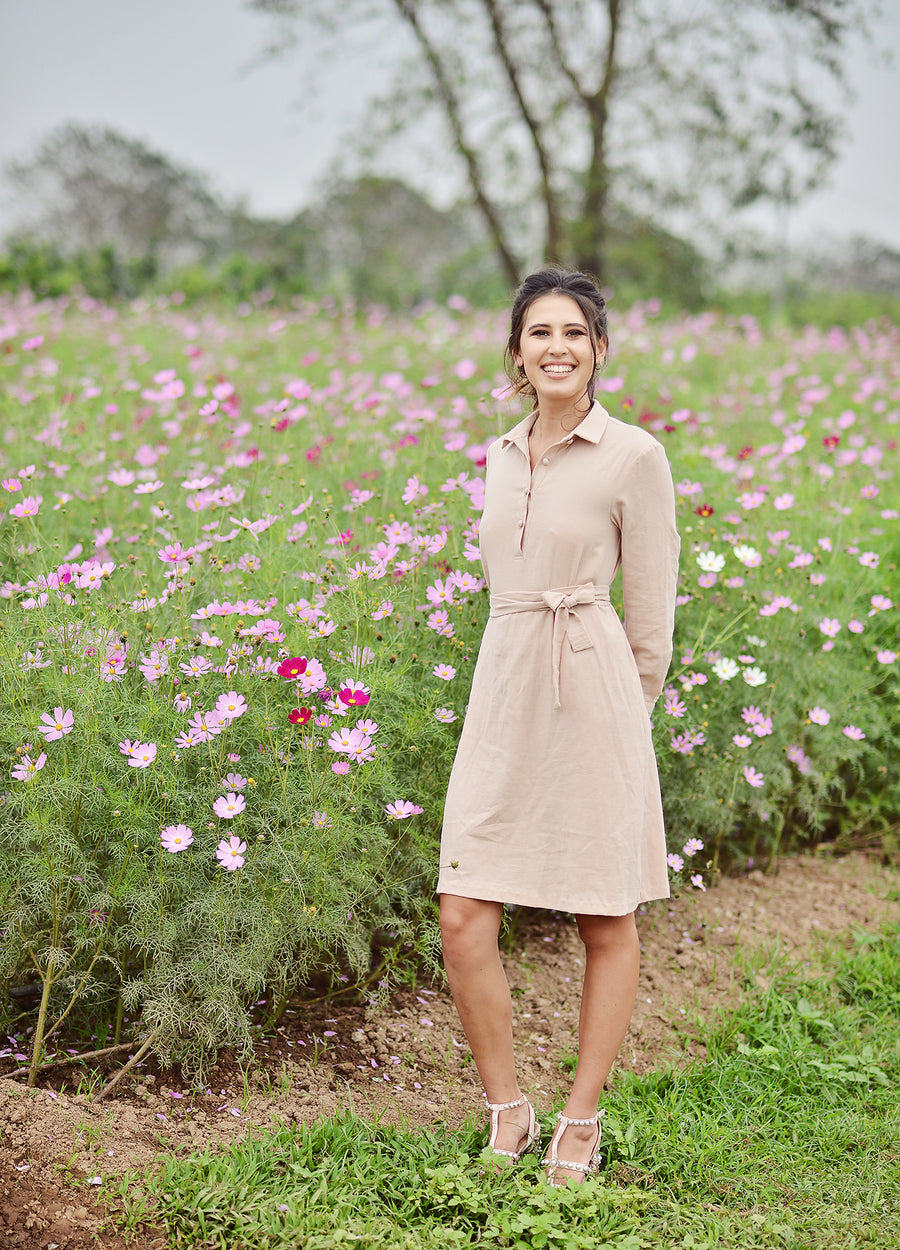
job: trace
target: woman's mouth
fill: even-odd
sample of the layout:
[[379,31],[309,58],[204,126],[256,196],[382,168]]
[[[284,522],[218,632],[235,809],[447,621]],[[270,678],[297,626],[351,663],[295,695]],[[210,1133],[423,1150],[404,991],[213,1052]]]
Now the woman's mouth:
[[574,364],[555,363],[542,366],[542,371],[550,374],[554,376],[564,376],[574,371],[576,366]]

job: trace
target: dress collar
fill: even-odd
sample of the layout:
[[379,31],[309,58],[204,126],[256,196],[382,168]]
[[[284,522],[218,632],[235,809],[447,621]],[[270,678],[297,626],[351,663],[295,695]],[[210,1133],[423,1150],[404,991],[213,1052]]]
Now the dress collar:
[[[592,407],[576,428],[572,432],[572,436],[595,444],[599,442],[610,418],[608,413],[597,400],[593,401]],[[537,417],[537,411],[534,410],[528,414],[515,426],[501,437],[501,444],[504,448],[511,444],[518,446],[523,453],[528,454],[528,437]]]

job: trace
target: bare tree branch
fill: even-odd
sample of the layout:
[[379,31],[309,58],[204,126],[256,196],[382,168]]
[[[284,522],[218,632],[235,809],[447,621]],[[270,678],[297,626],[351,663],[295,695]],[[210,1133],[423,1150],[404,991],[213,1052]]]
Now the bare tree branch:
[[486,222],[506,276],[511,286],[517,285],[520,275],[520,264],[507,244],[504,229],[495,206],[487,192],[477,152],[467,141],[463,125],[461,105],[435,44],[428,36],[421,24],[415,0],[395,0],[396,7],[415,34],[433,74],[435,84],[443,104],[456,147],[466,164],[470,183],[476,203]]

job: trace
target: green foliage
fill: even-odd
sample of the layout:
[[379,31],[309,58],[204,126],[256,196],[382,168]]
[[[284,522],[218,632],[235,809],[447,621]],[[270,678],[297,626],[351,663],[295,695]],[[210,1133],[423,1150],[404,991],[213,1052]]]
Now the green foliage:
[[[35,1064],[81,1002],[116,1041],[125,1027],[197,1071],[217,1044],[249,1045],[246,1006],[265,990],[283,995],[316,968],[372,984],[434,960],[433,895],[443,798],[488,605],[475,550],[485,446],[518,415],[493,397],[504,328],[458,299],[396,318],[326,298],[285,307],[182,308],[175,297],[117,307],[87,300],[6,301],[0,473],[0,747],[7,764],[0,809],[0,978],[36,983]],[[613,360],[599,391],[613,415],[643,424],[665,442],[676,482],[683,549],[674,667],[653,721],[672,851],[686,860],[676,882],[826,838],[884,838],[900,817],[900,777],[886,766],[900,731],[895,592],[897,563],[896,334],[891,329],[765,334],[752,319],[660,318],[648,304],[611,317]],[[360,763],[328,744],[360,721],[375,722]],[[193,719],[235,694],[248,708],[210,734]],[[320,666],[321,681],[285,680],[276,669],[289,656]],[[247,806],[230,820],[212,807],[226,793],[240,793]],[[235,835],[243,865],[221,866],[216,847]],[[161,832],[183,823],[193,843],[167,851]],[[43,739],[58,710],[73,713],[67,732]],[[119,744],[154,748],[141,762]],[[351,684],[362,683],[369,702],[353,702]],[[682,851],[689,837],[705,844],[694,857]]]
[[534,1157],[496,1175],[481,1164],[483,1128],[469,1124],[461,1133],[410,1130],[366,1123],[350,1115],[256,1135],[225,1152],[208,1151],[188,1159],[168,1159],[149,1182],[150,1204],[177,1247],[240,1245],[249,1250],[348,1244],[421,1250],[442,1245],[636,1250],[660,1245],[748,1250],[807,1245],[829,1248],[895,1245],[899,1192],[895,1166],[900,1030],[895,1002],[900,979],[900,934],[892,929],[880,935],[860,935],[855,949],[830,956],[843,996],[852,984],[868,987],[860,1005],[844,1005],[825,979],[803,982],[780,966],[767,993],[750,993],[743,1006],[706,1035],[707,1060],[639,1077],[627,1074],[606,1098],[603,1175],[561,1192],[547,1187]]

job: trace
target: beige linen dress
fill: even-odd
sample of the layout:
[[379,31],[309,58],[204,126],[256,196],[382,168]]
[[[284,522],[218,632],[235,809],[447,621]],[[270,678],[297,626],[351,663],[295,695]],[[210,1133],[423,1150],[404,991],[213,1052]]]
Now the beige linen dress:
[[[535,412],[490,446],[487,459],[485,505],[478,535],[491,604],[445,805],[438,893],[598,915],[626,915],[644,900],[669,896],[665,836],[649,715],[664,683],[671,656],[679,539],[675,525],[672,479],[663,448],[649,433],[613,418],[597,402],[571,435],[548,449],[531,472],[528,439]],[[624,626],[609,599],[609,586],[621,564]]]

